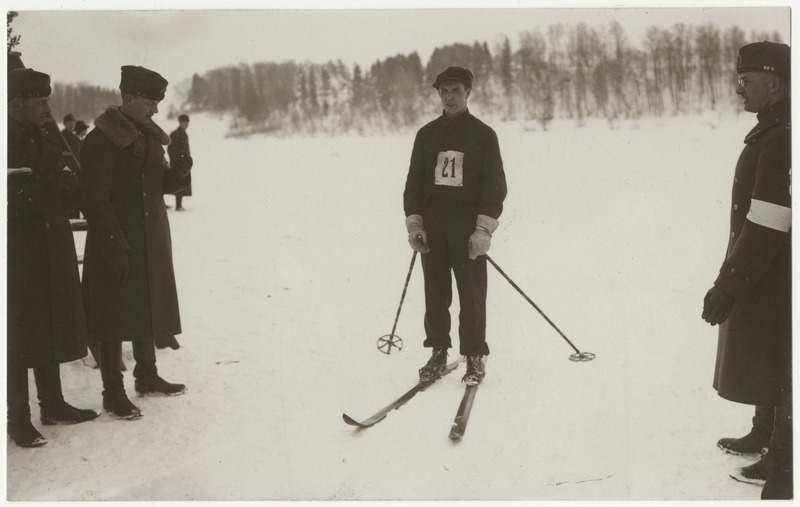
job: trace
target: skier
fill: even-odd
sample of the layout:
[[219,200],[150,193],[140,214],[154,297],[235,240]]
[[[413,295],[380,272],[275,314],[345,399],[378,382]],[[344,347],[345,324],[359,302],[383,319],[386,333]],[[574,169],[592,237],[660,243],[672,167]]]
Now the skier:
[[507,189],[497,136],[493,130],[470,113],[467,104],[472,88],[473,74],[469,69],[453,66],[440,73],[433,84],[444,108],[443,114],[420,129],[415,137],[404,194],[404,207],[409,242],[412,248],[421,254],[424,277],[426,310],[424,324],[426,339],[423,345],[433,349],[430,359],[419,371],[420,382],[438,378],[447,361],[447,349],[451,347],[449,308],[452,300],[451,270],[456,279],[460,303],[459,329],[460,353],[467,357],[467,371],[462,381],[471,386],[481,382],[485,374],[483,357],[490,352],[485,338],[486,316],[487,272],[485,254],[489,250],[492,234],[497,228]]
[[79,359],[87,355],[87,333],[80,291],[80,281],[74,242],[68,219],[69,210],[78,206],[82,197],[77,176],[65,167],[58,141],[42,127],[50,118],[49,98],[51,94],[50,76],[32,69],[17,69],[9,72],[7,79],[8,102],[7,295],[7,430],[12,442],[21,447],[38,447],[48,442],[32,424],[29,402],[28,368],[33,368],[39,401],[41,422],[47,425],[59,423],[80,423],[97,418],[100,414],[92,410],[78,409],[65,402],[62,392],[59,364]]
[[712,325],[720,324],[716,364],[713,386],[722,398],[755,406],[752,432],[741,438],[723,438],[717,444],[725,451],[736,454],[759,454],[767,447],[767,453],[758,462],[737,471],[744,480],[766,481],[761,498],[792,498],[791,277],[791,191],[790,47],[769,41],[744,45],[738,52],[737,69],[740,81],[736,91],[742,98],[745,111],[757,113],[758,125],[744,138],[745,146],[736,165],[733,182],[730,236],[726,256],[714,285],[705,296],[702,318]]
[[163,193],[182,189],[190,183],[192,161],[188,154],[182,153],[168,166],[163,146],[169,143],[169,136],[151,120],[165,94],[168,82],[157,73],[142,67],[126,65],[121,68],[121,106],[111,106],[94,121],[95,127],[87,136],[81,151],[81,183],[86,195],[84,211],[88,224],[84,262],[83,287],[89,330],[100,342],[100,367],[103,384],[103,407],[109,414],[121,419],[136,419],[142,412],[126,397],[120,365],[121,341],[131,341],[136,364],[133,372],[136,392],[141,395],[155,394],[176,395],[185,393],[185,385],[167,382],[157,374],[155,340],[158,336],[173,336],[182,332],[173,267],[170,234]]

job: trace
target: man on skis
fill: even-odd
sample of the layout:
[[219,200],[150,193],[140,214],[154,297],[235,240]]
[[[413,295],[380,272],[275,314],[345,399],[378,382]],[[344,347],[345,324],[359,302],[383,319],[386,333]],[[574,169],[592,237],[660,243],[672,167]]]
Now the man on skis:
[[424,346],[433,349],[430,359],[419,371],[421,382],[437,378],[447,362],[447,349],[451,347],[449,308],[452,300],[452,285],[451,272],[455,275],[461,308],[459,319],[460,354],[467,356],[467,372],[462,381],[469,385],[479,384],[485,375],[483,356],[490,354],[485,335],[486,318],[487,271],[485,253],[489,250],[492,234],[497,227],[507,189],[497,136],[494,130],[470,114],[467,104],[472,88],[473,74],[468,68],[449,67],[437,76],[433,86],[438,92],[444,109],[443,114],[420,129],[414,143],[404,194],[404,208],[410,246],[422,255],[426,309],[424,324],[426,335]]

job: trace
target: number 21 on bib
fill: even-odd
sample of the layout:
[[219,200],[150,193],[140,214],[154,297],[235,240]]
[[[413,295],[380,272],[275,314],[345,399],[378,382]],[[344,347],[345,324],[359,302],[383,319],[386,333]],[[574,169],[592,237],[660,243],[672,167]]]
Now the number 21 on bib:
[[435,185],[463,187],[463,168],[464,152],[449,150],[439,152],[435,172]]

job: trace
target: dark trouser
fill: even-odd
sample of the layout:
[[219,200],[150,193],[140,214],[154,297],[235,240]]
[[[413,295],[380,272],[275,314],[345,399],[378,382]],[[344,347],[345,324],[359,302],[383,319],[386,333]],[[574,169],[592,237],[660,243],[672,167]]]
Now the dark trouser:
[[[100,355],[100,367],[104,390],[103,395],[124,392],[123,377],[121,366],[121,342],[100,341],[99,347]],[[136,362],[133,373],[135,379],[149,379],[157,376],[155,343],[152,339],[148,341],[133,341],[132,345],[134,358]]]
[[468,259],[468,241],[476,226],[476,214],[472,205],[450,201],[439,200],[427,205],[424,214],[424,223],[430,252],[421,256],[424,274],[426,311],[425,315],[426,347],[447,348],[451,346],[450,328],[451,322],[449,309],[452,301],[452,284],[451,271],[455,276],[460,305],[459,323],[460,355],[489,355],[489,349],[485,338],[486,314],[487,276],[486,258],[482,256],[474,260]]
[[[7,415],[9,423],[30,420],[29,390],[28,379],[28,369],[13,363],[12,365],[10,359],[7,363]],[[59,364],[57,364],[34,368],[34,374],[40,406],[51,404],[59,404],[63,402],[62,386],[61,385]]]
[[177,194],[175,195],[176,203],[176,209],[181,208],[182,206],[182,195]]
[[765,439],[769,438],[770,443],[769,447],[770,453],[774,453],[780,459],[787,459],[791,456],[793,436],[792,423],[792,407],[791,398],[787,403],[781,406],[774,407],[770,406],[756,406],[753,421],[753,431],[758,435]]

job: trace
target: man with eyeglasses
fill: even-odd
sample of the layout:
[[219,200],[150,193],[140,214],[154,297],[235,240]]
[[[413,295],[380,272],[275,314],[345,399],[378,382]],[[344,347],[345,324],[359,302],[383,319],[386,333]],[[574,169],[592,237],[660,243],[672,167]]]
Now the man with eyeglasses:
[[742,438],[723,438],[717,443],[720,448],[731,454],[761,457],[754,464],[740,468],[733,477],[746,482],[763,483],[762,499],[792,498],[791,277],[791,196],[790,47],[769,41],[744,45],[738,52],[737,69],[740,78],[736,93],[742,97],[744,110],[757,114],[758,123],[744,139],[745,145],[737,163],[733,180],[730,238],[725,258],[716,281],[705,297],[702,318],[711,325],[720,324],[716,365],[713,385],[722,398],[756,406],[752,430]]
[[424,324],[426,339],[423,345],[433,349],[429,361],[419,371],[420,382],[438,378],[447,363],[447,351],[451,346],[449,309],[452,299],[452,272],[456,279],[460,303],[459,329],[460,353],[467,357],[467,371],[462,381],[469,385],[477,385],[485,376],[483,357],[490,352],[485,338],[486,316],[487,273],[485,253],[489,250],[492,234],[497,227],[507,189],[498,140],[494,130],[469,113],[467,102],[472,89],[473,75],[470,70],[460,67],[449,67],[438,75],[434,83],[444,108],[443,114],[419,130],[414,143],[404,194],[404,207],[409,242],[414,250],[422,254],[426,310]]

